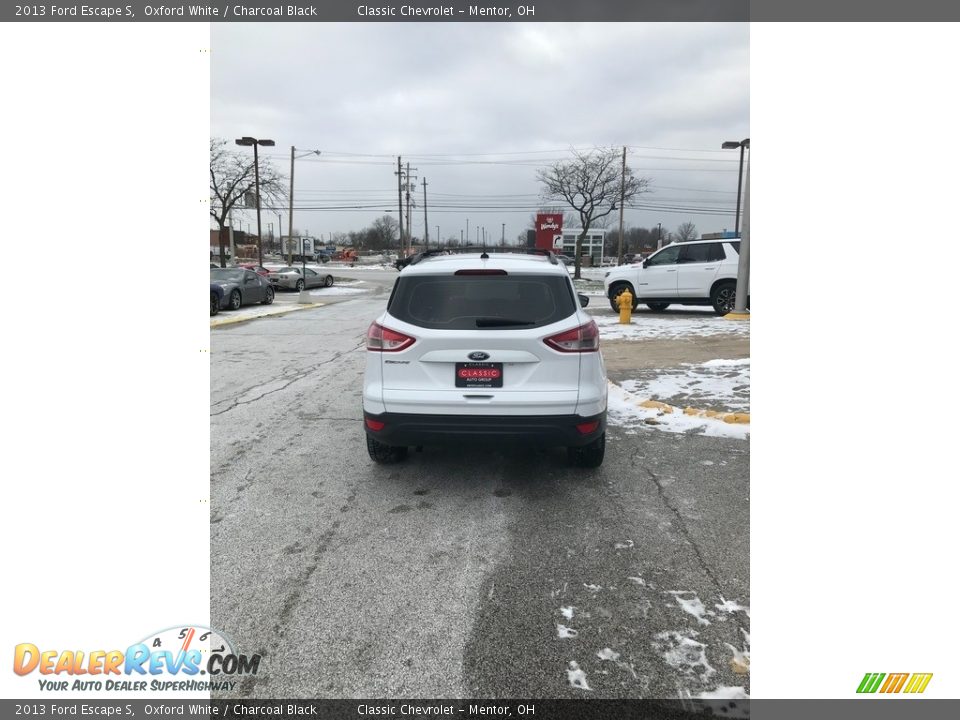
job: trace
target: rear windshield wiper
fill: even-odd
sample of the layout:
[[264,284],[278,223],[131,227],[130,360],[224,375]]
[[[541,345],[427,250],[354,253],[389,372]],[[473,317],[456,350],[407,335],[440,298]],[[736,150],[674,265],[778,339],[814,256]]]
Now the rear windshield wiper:
[[517,326],[525,326],[535,324],[534,321],[492,317],[476,318],[476,327]]

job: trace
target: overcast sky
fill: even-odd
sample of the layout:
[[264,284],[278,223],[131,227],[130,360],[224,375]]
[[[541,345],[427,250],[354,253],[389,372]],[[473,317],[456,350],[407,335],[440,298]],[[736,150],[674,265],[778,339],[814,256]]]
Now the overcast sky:
[[[516,239],[540,204],[536,169],[569,156],[569,149],[628,145],[628,164],[638,176],[649,178],[652,191],[635,200],[645,208],[626,210],[625,225],[673,229],[692,220],[700,233],[734,228],[739,152],[719,149],[723,141],[749,138],[749,33],[747,24],[639,24],[423,23],[350,24],[216,23],[211,25],[211,135],[231,139],[245,135],[276,140],[277,146],[262,153],[288,176],[291,145],[323,154],[296,160],[294,227],[316,236],[361,229],[388,210],[397,218],[397,155],[409,162],[417,183],[412,233],[422,238],[424,226],[422,180],[426,179],[430,239],[456,237],[469,225],[472,240],[479,225],[491,239]],[[263,212],[264,235],[279,224],[276,212]],[[252,231],[256,231],[254,213],[246,213]]]

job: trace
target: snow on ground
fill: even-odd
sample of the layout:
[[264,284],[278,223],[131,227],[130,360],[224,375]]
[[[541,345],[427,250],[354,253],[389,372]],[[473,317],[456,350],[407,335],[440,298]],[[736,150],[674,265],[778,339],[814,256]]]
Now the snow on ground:
[[686,631],[686,633],[668,631],[659,633],[655,637],[654,648],[661,652],[666,663],[689,677],[698,679],[705,685],[716,671],[709,663],[706,654],[706,645],[696,640],[698,633],[694,631]]
[[571,686],[576,688],[589,691],[591,689],[588,684],[586,674],[580,668],[576,661],[570,661],[568,667],[567,673],[568,677],[568,681]]
[[352,287],[345,287],[341,284],[326,288],[313,289],[309,291],[310,297],[321,298],[325,296],[344,295],[354,295],[369,292],[368,290]]
[[750,412],[750,358],[733,360],[716,359],[700,364],[685,364],[679,369],[659,370],[647,377],[622,382],[621,386],[626,392],[639,397],[658,400],[675,405],[680,404],[696,407],[720,407],[726,410],[741,412]]
[[749,336],[749,322],[727,320],[710,311],[694,315],[671,315],[633,314],[631,324],[619,325],[619,317],[611,313],[603,314],[594,314],[593,318],[599,327],[602,340],[624,339],[631,340],[654,338],[687,338],[691,336],[738,335]]
[[710,621],[706,619],[706,615],[715,613],[707,611],[702,602],[695,592],[691,591],[669,591],[669,594],[674,596],[678,604],[683,611],[697,619],[699,625],[710,625]]
[[610,382],[608,400],[608,419],[610,423],[627,429],[629,435],[645,430],[660,430],[668,432],[697,434],[709,436],[746,439],[749,435],[749,424],[726,423],[722,419],[701,416],[687,415],[677,408],[672,412],[666,412],[660,409],[640,407],[639,403],[649,398],[632,394],[615,384]]
[[570,628],[562,624],[557,624],[557,628],[558,638],[564,639],[569,638],[573,638],[577,637],[578,633],[577,629]]

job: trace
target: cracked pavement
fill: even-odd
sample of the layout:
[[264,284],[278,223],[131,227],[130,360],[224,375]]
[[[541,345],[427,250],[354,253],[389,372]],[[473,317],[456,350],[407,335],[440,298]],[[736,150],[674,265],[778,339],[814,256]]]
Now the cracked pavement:
[[[562,448],[428,448],[398,466],[377,466],[368,459],[361,425],[360,394],[364,363],[363,334],[386,300],[383,295],[222,328],[211,332],[211,625],[227,633],[243,652],[264,654],[260,673],[239,684],[235,696],[372,698],[461,697],[675,697],[725,686],[750,686],[742,659],[749,648],[749,441],[648,431],[632,436],[610,428],[605,463],[596,472],[569,468]],[[584,672],[590,690],[570,686],[567,672],[572,661]],[[573,631],[560,638],[559,624]]]

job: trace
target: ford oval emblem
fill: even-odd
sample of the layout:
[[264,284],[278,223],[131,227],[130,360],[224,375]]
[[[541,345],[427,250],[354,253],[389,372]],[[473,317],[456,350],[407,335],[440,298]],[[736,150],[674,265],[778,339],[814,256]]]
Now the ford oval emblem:
[[487,353],[480,351],[476,351],[478,352],[473,352],[468,355],[468,359],[476,361],[483,361],[489,359],[490,355]]

